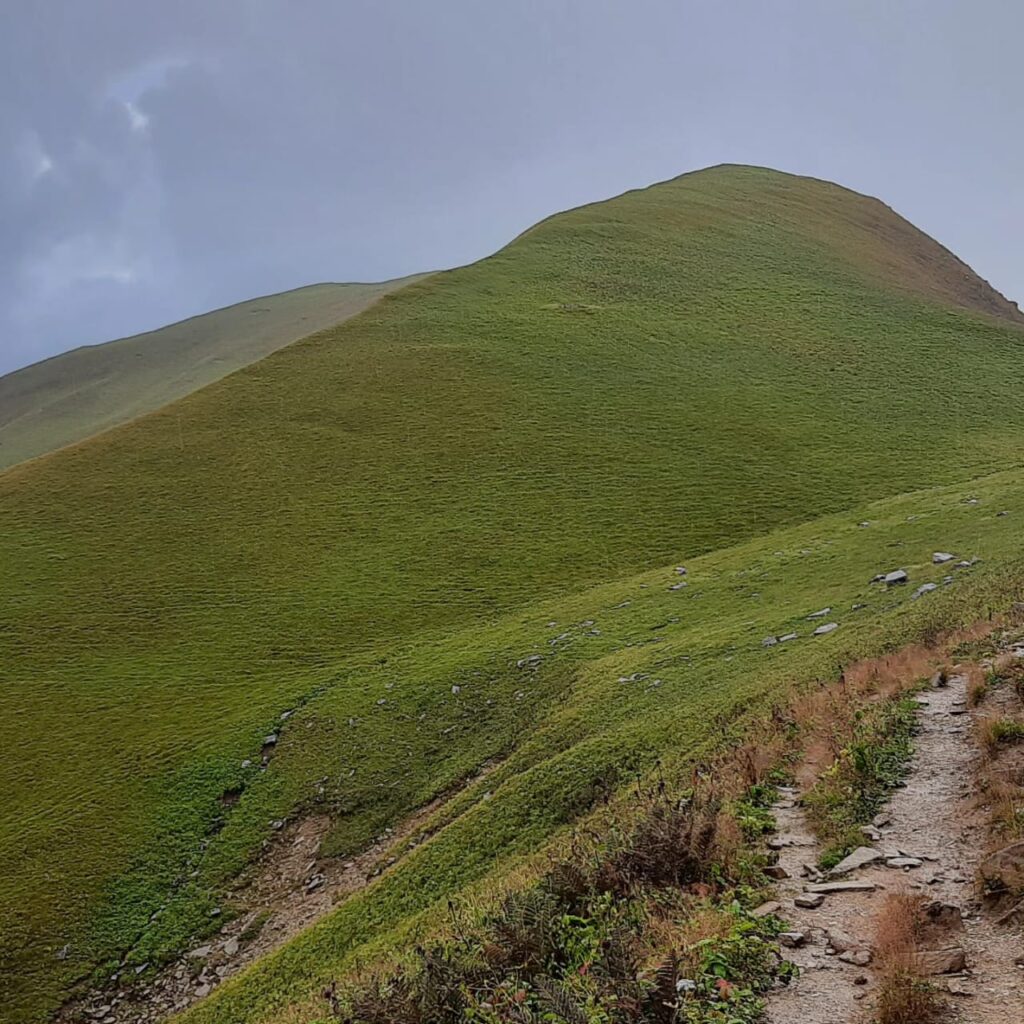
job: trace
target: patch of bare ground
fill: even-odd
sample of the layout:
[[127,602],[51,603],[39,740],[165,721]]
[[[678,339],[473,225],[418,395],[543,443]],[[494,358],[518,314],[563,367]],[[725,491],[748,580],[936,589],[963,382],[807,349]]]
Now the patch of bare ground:
[[[68,1003],[57,1018],[67,1024],[148,1024],[182,1011],[209,994],[217,985],[315,923],[351,894],[360,891],[408,851],[407,839],[422,831],[432,815],[455,794],[449,792],[419,809],[357,856],[349,858],[320,857],[320,847],[333,822],[328,814],[311,814],[282,824],[255,864],[239,880],[239,885],[228,897],[238,912],[217,934],[190,949],[146,983],[120,986],[115,983]],[[496,766],[490,763],[468,782],[475,783]]]
[[[849,864],[824,874],[816,867],[823,848],[809,827],[797,789],[785,795],[776,809],[780,865],[789,877],[779,883],[780,912],[796,937],[790,958],[800,967],[800,977],[770,999],[768,1017],[772,1024],[924,1024],[931,1019],[976,1024],[1007,1024],[1024,1018],[1024,938],[1013,914],[1001,922],[1006,902],[983,898],[977,879],[984,859],[1007,839],[993,836],[999,802],[1007,800],[999,758],[1005,753],[1009,774],[1019,774],[1019,748],[1011,743],[994,755],[979,742],[993,696],[984,684],[991,662],[976,666],[954,665],[919,697],[918,730],[910,773],[882,813],[864,831],[864,847]],[[1001,658],[1004,666],[1024,655],[1018,647]],[[800,776],[800,790],[809,785],[816,772],[808,770]],[[1001,686],[998,701],[1010,700],[1011,688]],[[828,768],[828,758],[819,757],[812,769]]]

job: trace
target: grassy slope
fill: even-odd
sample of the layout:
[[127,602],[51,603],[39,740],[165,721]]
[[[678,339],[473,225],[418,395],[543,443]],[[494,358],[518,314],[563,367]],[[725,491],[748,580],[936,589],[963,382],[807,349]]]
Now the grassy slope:
[[[267,821],[312,796],[314,780],[328,778],[325,799],[344,811],[331,846],[352,850],[389,820],[496,754],[516,749],[539,765],[518,784],[563,794],[515,834],[535,842],[574,810],[591,772],[645,756],[675,734],[620,699],[605,717],[595,681],[593,714],[547,717],[567,695],[591,692],[570,660],[552,664],[527,690],[509,660],[535,634],[505,633],[517,612],[609,579],[763,536],[773,529],[905,491],[1014,465],[1024,432],[1024,411],[1014,399],[1022,336],[1012,312],[942,250],[875,202],[833,186],[752,168],[717,168],[563,215],[538,225],[492,259],[403,288],[349,323],[283,350],[151,416],[0,476],[0,560],[10,580],[0,589],[0,714],[13,726],[0,784],[9,801],[0,828],[0,914],[8,923],[0,969],[21,982],[11,993],[12,1019],[27,1019],[50,1006],[70,977],[139,937],[136,958],[158,956],[207,919],[220,886],[266,832]],[[693,677],[668,721],[704,724],[708,700],[725,707],[749,691],[750,679]],[[219,814],[218,795],[243,780],[247,794],[164,911],[147,926]],[[459,869],[432,873],[423,900],[484,870],[498,849],[475,832]],[[288,726],[267,773],[241,771],[281,712],[307,700],[308,719]],[[745,602],[703,622],[694,644],[734,644],[724,613],[747,615]],[[395,921],[395,906],[362,921]],[[452,679],[464,682],[465,700],[452,700]]]
[[[467,680],[481,648],[514,655],[543,650],[547,658],[536,676],[518,672],[519,684],[532,693],[555,684],[563,697],[542,726],[503,763],[422,826],[421,837],[391,871],[298,938],[231,981],[183,1018],[183,1024],[214,1024],[323,1018],[316,994],[351,966],[374,961],[444,919],[449,897],[481,898],[524,874],[523,863],[592,803],[606,784],[627,781],[660,761],[666,774],[707,754],[795,686],[837,679],[843,665],[982,618],[1024,599],[1024,472],[1018,469],[970,483],[915,492],[785,530],[690,561],[688,589],[669,591],[677,578],[669,565],[539,606],[494,624],[485,637],[455,636],[449,646],[449,679]],[[931,564],[931,553],[942,547],[982,560],[980,566],[955,571],[955,583],[940,585],[949,568]],[[910,571],[912,586],[890,590],[867,583],[877,570],[898,566]],[[296,729],[333,711],[329,703],[300,713]],[[800,639],[765,650],[760,639],[793,631]],[[812,637],[813,628],[832,619],[840,628],[826,637]],[[495,691],[494,677],[476,682],[475,700]],[[939,582],[941,590],[913,599],[914,588],[925,582]],[[829,619],[807,621],[807,615],[829,605]],[[572,638],[551,650],[550,637],[567,632]],[[600,637],[579,625],[594,620]],[[979,497],[979,505],[965,504],[967,495]]]
[[83,347],[0,377],[0,470],[83,439],[172,402],[296,340],[355,315],[383,295],[414,278],[374,284],[320,284],[250,300],[147,333],[99,345]]

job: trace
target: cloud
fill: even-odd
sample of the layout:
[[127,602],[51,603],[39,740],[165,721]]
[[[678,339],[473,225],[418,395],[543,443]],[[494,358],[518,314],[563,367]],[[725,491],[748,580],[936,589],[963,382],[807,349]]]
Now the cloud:
[[123,105],[127,113],[132,130],[136,132],[144,132],[149,124],[149,117],[133,102],[129,101],[125,101]]

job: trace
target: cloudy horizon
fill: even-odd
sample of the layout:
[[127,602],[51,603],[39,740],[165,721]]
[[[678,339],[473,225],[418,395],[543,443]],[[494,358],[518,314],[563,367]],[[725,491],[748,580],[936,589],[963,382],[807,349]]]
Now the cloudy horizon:
[[1024,77],[1015,53],[1024,11],[1006,0],[967,5],[951,2],[821,4],[797,0],[777,4],[598,0],[520,0],[498,7],[467,0],[436,3],[307,0],[301,7],[271,0],[204,3],[47,0],[8,11],[0,44],[5,87],[0,95],[0,223],[0,374],[71,348],[130,335],[252,297],[321,281],[378,280],[470,262],[488,254],[546,215],[716,163],[752,163],[825,178],[878,197],[959,255],[1011,300],[1024,299],[1024,259],[1014,236],[1024,210],[1023,143],[1013,129]]

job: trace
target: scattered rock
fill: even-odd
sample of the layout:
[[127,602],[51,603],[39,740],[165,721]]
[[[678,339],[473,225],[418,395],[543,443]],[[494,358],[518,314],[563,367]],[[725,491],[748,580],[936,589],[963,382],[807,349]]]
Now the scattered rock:
[[860,832],[873,842],[878,842],[883,837],[879,829],[872,825],[861,826]]
[[212,953],[212,945],[204,945],[202,946],[190,951],[186,955],[187,957],[193,959],[205,959]]
[[793,632],[782,635],[778,639],[779,643],[784,643],[798,638],[798,633]]
[[898,569],[889,572],[883,575],[882,580],[887,586],[891,586],[904,584],[908,582],[909,577],[906,571],[902,569]]
[[264,737],[263,744],[265,747],[274,746],[277,744],[279,736],[275,733],[271,733]]
[[838,628],[838,623],[833,622],[825,624],[818,627],[813,631],[813,635],[816,636],[824,635],[830,633]]
[[891,823],[891,815],[886,812],[877,813],[872,820],[873,825],[878,828],[882,828]]
[[688,569],[684,566],[677,566],[675,569],[676,574],[682,576],[688,575],[687,574]]
[[938,585],[934,583],[924,583],[913,592],[912,597],[915,600],[927,593],[929,593],[938,589]]
[[768,901],[755,909],[751,912],[751,916],[757,918],[762,918],[774,915],[781,911],[782,907],[781,903],[774,901]]
[[825,898],[823,894],[817,893],[805,893],[796,896],[794,900],[794,906],[804,909],[817,909],[821,907]]
[[224,953],[229,956],[233,956],[237,954],[240,947],[239,938],[233,937],[224,942],[223,949]]
[[831,612],[831,607],[828,607],[812,613],[807,616],[808,620],[823,618]]
[[765,867],[763,871],[766,877],[775,880],[784,880],[790,877],[789,872],[780,865],[776,864]]
[[459,695],[461,692],[461,685],[451,685],[451,691],[452,695]]
[[878,888],[875,883],[864,881],[835,881],[837,882],[816,883],[807,885],[807,892],[814,894],[825,894],[849,892],[865,892],[874,891]]
[[963,929],[963,923],[962,912],[959,906],[941,901],[933,901],[922,908],[928,926],[938,931],[957,931]]
[[947,949],[921,951],[917,953],[916,958],[918,969],[922,974],[931,975],[949,974],[958,973],[966,969],[966,953],[961,947],[952,947]]
[[807,936],[805,932],[801,931],[788,931],[779,933],[778,938],[780,944],[785,947],[790,948],[798,948],[803,946],[807,940]]
[[763,639],[761,643],[763,647],[768,648],[777,645],[779,641],[775,636],[768,636]]
[[954,560],[955,556],[953,554],[945,552],[935,552],[932,557],[933,564],[943,564]]
[[667,587],[671,591],[677,591],[687,587],[688,585],[686,581],[681,581]]
[[842,931],[829,929],[826,933],[826,940],[829,947],[836,953],[844,953],[854,949],[862,948],[864,944]]
[[963,997],[969,997],[974,995],[973,988],[972,990],[962,978],[951,978],[947,983],[947,989],[951,994]]
[[842,961],[860,967],[866,967],[872,962],[872,956],[871,952],[865,949],[860,949],[841,953],[838,958]]
[[1024,841],[1017,841],[985,857],[979,867],[979,875],[988,893],[1008,893],[1016,894],[1024,892]]
[[879,851],[869,847],[858,847],[829,871],[830,877],[839,877],[881,860],[884,855]]
[[885,863],[887,867],[897,869],[911,869],[920,867],[923,862],[918,858],[906,856],[901,856],[887,859]]

